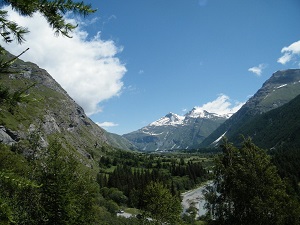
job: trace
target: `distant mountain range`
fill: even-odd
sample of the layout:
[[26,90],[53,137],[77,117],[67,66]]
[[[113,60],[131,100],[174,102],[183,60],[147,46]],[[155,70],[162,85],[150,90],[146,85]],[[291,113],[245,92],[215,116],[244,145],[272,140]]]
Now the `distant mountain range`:
[[146,151],[157,151],[181,149],[190,149],[197,148],[202,141],[213,131],[222,124],[225,120],[231,116],[231,114],[219,115],[215,113],[211,113],[196,107],[183,116],[178,115],[173,113],[169,113],[165,116],[136,131],[123,135],[127,139],[135,145],[139,150]]
[[[171,113],[136,131],[121,136],[109,133],[98,126],[86,116],[82,108],[76,104],[54,79],[44,70],[32,63],[17,60],[10,69],[15,72],[1,75],[1,83],[13,91],[18,91],[33,85],[27,92],[31,100],[27,104],[20,103],[14,113],[2,103],[0,107],[0,142],[10,145],[27,141],[32,133],[39,132],[40,145],[47,146],[49,139],[57,138],[65,145],[73,149],[83,157],[87,164],[91,163],[91,159],[106,147],[111,147],[130,150],[153,151],[183,149],[195,149],[200,147],[217,146],[222,137],[226,136],[231,142],[240,143],[240,135],[249,136],[263,148],[272,148],[283,144],[300,145],[299,137],[300,129],[300,69],[291,69],[274,73],[252,97],[235,113],[221,115],[203,110],[202,108],[196,107],[183,116]],[[7,59],[14,58],[8,52]]]
[[[282,128],[288,124],[299,124],[299,119],[294,114],[299,114],[300,112],[297,108],[293,108],[293,105],[285,105],[300,94],[300,69],[291,69],[283,71],[278,71],[272,75],[270,79],[267,80],[254,96],[249,99],[236,113],[221,125],[204,140],[200,145],[204,147],[217,145],[222,136],[226,136],[231,142],[241,142],[241,135],[249,136],[258,141],[263,147],[271,147],[276,145],[281,141],[285,140],[277,137],[288,137],[288,134],[282,134],[286,132],[289,132],[287,127]],[[279,107],[282,106],[285,113],[280,116],[274,114],[281,113]],[[293,111],[289,113],[286,112],[285,107]],[[282,127],[275,126],[275,124],[282,124]],[[269,122],[264,120],[269,117]]]
[[[140,150],[145,151],[173,150],[178,149],[193,149],[201,147],[211,147],[218,146],[220,140],[225,136],[232,142],[237,143],[241,143],[241,136],[250,137],[261,146],[270,148],[284,142],[286,142],[292,138],[296,130],[300,131],[300,120],[296,115],[299,111],[296,99],[289,104],[285,105],[300,94],[300,69],[290,69],[288,70],[275,72],[252,97],[234,114],[220,115],[208,112],[199,108],[194,108],[184,116],[180,116],[174,113],[170,113],[163,117],[136,131],[123,135],[127,139]],[[281,128],[277,126],[281,123]],[[289,124],[289,127],[283,126]],[[267,117],[269,120],[265,121]],[[279,114],[284,116],[280,117]]]

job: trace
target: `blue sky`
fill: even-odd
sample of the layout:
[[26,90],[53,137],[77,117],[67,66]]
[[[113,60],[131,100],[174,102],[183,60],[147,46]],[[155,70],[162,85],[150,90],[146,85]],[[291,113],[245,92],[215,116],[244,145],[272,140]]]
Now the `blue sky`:
[[[247,101],[275,71],[290,68],[299,68],[300,40],[299,20],[300,22],[300,0],[127,0],[95,0],[86,2],[98,9],[96,13],[83,20],[74,17],[70,20],[80,24],[71,41],[60,37],[52,41],[53,35],[46,33],[49,37],[48,43],[53,43],[52,49],[62,49],[58,51],[42,50],[50,44],[45,44],[43,39],[35,39],[33,44],[34,36],[29,36],[27,42],[20,47],[8,47],[16,54],[28,46],[34,50],[22,59],[33,61],[48,71],[89,114],[92,119],[110,132],[122,134],[136,130],[156,120],[170,112],[182,115],[196,106],[201,106],[210,102],[234,108],[239,103]],[[37,24],[41,19],[26,23],[23,18],[24,26],[43,26],[43,22]],[[63,65],[49,62],[62,56],[60,61],[71,60]],[[60,74],[68,73],[73,69],[77,69],[63,79]],[[53,58],[40,59],[45,52]],[[85,85],[74,88],[78,83]]]

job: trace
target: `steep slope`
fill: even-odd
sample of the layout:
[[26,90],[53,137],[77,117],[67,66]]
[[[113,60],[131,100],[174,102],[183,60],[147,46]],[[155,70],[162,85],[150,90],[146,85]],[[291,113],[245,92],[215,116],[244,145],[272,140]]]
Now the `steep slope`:
[[112,133],[105,131],[106,136],[107,138],[108,144],[116,148],[124,150],[131,150],[136,151],[137,149],[137,147],[132,143],[128,140],[120,135]]
[[198,146],[201,142],[206,137],[222,123],[226,120],[226,116],[222,116],[207,112],[208,111],[200,111],[196,108],[192,110],[184,116],[180,116],[174,113],[170,113],[156,121],[136,131],[123,135],[126,138],[134,144],[139,150],[146,151],[172,150],[179,149],[192,149]]
[[[11,91],[25,90],[27,86],[34,85],[26,91],[29,102],[25,103],[19,103],[16,108],[9,107],[4,104],[0,104],[0,141],[10,144],[26,142],[25,140],[30,138],[34,133],[40,136],[39,141],[41,146],[47,146],[50,139],[57,138],[61,140],[64,144],[88,160],[99,153],[99,149],[105,145],[114,145],[117,147],[123,147],[129,142],[120,136],[118,138],[123,140],[123,144],[116,143],[117,138],[110,138],[110,134],[98,126],[85,115],[84,111],[62,88],[47,72],[33,63],[17,60],[11,67],[8,73],[4,73],[0,74],[0,82],[2,86],[9,87]],[[7,58],[12,58],[13,56],[7,53]]]
[[291,70],[278,71],[272,75],[270,79],[267,80],[254,96],[250,98],[240,110],[239,110],[231,117],[218,128],[201,143],[201,146],[207,146],[217,144],[218,140],[224,135],[231,137],[242,126],[256,116],[277,108],[285,104],[300,94],[300,69],[289,69]]
[[269,149],[284,144],[285,146],[300,147],[300,94],[297,97],[282,106],[261,115],[256,116],[242,125],[238,129],[231,133],[230,139],[234,140],[238,139],[239,134],[242,134],[247,137],[251,137],[255,144],[263,148],[267,148]]

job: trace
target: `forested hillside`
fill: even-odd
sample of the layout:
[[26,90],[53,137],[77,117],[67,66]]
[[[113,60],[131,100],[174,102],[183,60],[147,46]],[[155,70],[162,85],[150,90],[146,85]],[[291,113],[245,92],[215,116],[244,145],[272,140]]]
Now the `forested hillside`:
[[246,122],[230,133],[230,136],[227,136],[229,140],[237,142],[240,135],[244,135],[246,137],[251,137],[254,142],[259,146],[267,149],[274,148],[276,149],[282,145],[286,147],[300,148],[300,95],[289,102],[282,106],[278,108],[257,116]]
[[[222,136],[226,134],[229,138],[234,134],[236,135],[241,126],[244,126],[244,124],[249,123],[253,118],[269,111],[277,108],[287,103],[300,94],[300,69],[290,69],[288,70],[278,71],[274,73],[252,97],[231,117],[221,125],[210,135],[201,143],[201,146],[207,146],[217,144],[217,142]],[[244,133],[240,133],[241,135]]]

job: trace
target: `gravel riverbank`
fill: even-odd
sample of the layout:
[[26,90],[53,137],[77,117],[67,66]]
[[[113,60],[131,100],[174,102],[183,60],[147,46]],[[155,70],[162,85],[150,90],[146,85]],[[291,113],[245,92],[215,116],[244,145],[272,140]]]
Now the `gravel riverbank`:
[[185,213],[188,208],[193,205],[197,208],[198,212],[198,215],[196,216],[201,216],[205,214],[206,212],[205,208],[204,210],[205,199],[204,201],[203,191],[206,187],[212,185],[212,181],[210,181],[195,189],[185,192],[181,194],[182,198],[182,202],[181,203],[183,207],[183,213]]

